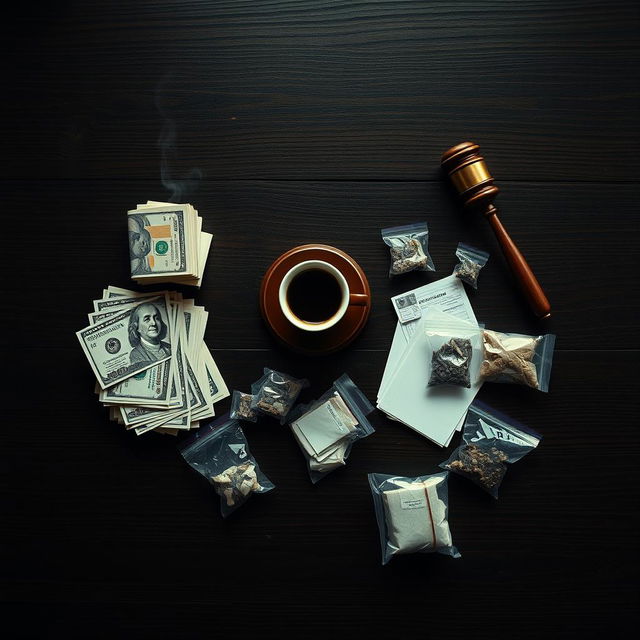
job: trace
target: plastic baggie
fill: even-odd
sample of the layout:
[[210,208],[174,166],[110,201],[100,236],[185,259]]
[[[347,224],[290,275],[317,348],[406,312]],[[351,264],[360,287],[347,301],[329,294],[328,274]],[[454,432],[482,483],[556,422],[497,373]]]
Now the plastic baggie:
[[439,315],[433,314],[425,328],[425,332],[430,349],[428,367],[428,387],[443,385],[451,385],[469,388],[476,382],[481,351],[481,328],[472,326],[468,323],[462,322],[456,317],[445,313]]
[[492,382],[522,384],[544,392],[548,392],[556,336],[552,334],[533,336],[511,333],[502,333],[485,329],[483,333],[483,359],[480,369],[480,378],[485,381]]
[[477,290],[477,283],[480,271],[488,261],[489,253],[473,247],[467,244],[459,243],[456,252],[459,262],[454,268],[454,273],[457,277],[471,286]]
[[416,270],[421,271],[435,271],[434,263],[428,251],[428,239],[429,235],[427,221],[412,224],[381,229],[382,240],[390,247],[391,261],[389,276],[398,275]]
[[333,383],[332,387],[317,400],[307,405],[295,407],[289,421],[292,432],[306,459],[311,480],[314,484],[326,475],[339,467],[344,466],[354,443],[375,431],[366,416],[374,410],[373,406],[347,374],[344,374]]
[[234,419],[238,419],[253,423],[257,422],[258,416],[257,410],[251,408],[251,404],[253,399],[253,395],[234,390],[232,395],[230,413],[230,418]]
[[285,424],[287,415],[293,406],[303,388],[310,386],[307,379],[296,379],[288,375],[268,368],[264,368],[262,377],[251,386],[252,396],[251,409],[256,410],[260,413],[279,419],[281,424]]
[[395,555],[411,553],[440,553],[457,558],[461,556],[453,544],[447,517],[448,508],[447,471],[435,474],[416,477],[405,477],[374,473],[368,475],[379,529],[382,552],[382,564],[386,564]]
[[439,465],[442,467],[471,480],[495,498],[498,499],[498,491],[507,470],[507,465],[516,462],[538,446],[542,436],[512,419],[499,413],[476,400],[470,407],[465,420],[462,436],[462,444],[454,450],[448,460]]
[[265,493],[274,489],[274,485],[261,471],[255,458],[251,455],[247,441],[239,422],[226,415],[218,420],[200,428],[189,440],[180,447],[180,452],[189,465],[209,480],[220,497],[221,514],[226,517],[245,502],[254,493]]

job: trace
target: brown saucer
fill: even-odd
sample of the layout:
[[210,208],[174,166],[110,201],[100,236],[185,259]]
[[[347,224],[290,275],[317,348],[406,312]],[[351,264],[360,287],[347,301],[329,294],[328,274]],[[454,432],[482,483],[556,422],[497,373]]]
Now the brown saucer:
[[[265,274],[260,289],[260,309],[265,322],[274,335],[288,347],[298,352],[310,355],[318,355],[332,353],[345,347],[358,335],[365,325],[371,311],[371,296],[370,289],[365,273],[355,260],[343,251],[329,245],[307,244],[289,250],[274,261]],[[296,265],[307,260],[323,260],[340,270],[346,279],[351,293],[367,295],[366,305],[350,305],[343,318],[334,326],[324,331],[316,332],[306,332],[292,325],[283,314],[278,301],[280,284],[287,272]]]

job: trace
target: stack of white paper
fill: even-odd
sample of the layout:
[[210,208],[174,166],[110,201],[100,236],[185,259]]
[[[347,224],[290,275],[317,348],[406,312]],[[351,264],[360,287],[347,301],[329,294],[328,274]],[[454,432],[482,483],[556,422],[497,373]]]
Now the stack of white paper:
[[336,393],[332,397],[291,423],[292,430],[301,447],[310,459],[311,469],[322,471],[332,467],[346,464],[344,458],[351,440],[349,437],[359,423],[340,396]]
[[403,423],[441,446],[447,446],[456,430],[461,428],[467,410],[481,386],[477,380],[481,359],[482,347],[480,331],[472,340],[474,355],[471,365],[471,389],[445,385],[427,388],[429,365],[433,352],[426,335],[430,323],[441,324],[444,317],[452,328],[458,327],[465,333],[478,326],[462,283],[454,275],[443,279],[392,299],[400,317],[379,391],[377,406],[391,418]]

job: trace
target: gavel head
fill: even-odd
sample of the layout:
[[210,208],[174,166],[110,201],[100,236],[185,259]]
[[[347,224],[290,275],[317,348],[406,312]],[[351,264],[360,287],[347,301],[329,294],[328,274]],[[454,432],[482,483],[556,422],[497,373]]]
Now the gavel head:
[[479,153],[479,146],[472,142],[463,142],[452,147],[442,155],[441,166],[452,182],[457,191],[462,198],[465,206],[469,208],[488,209],[499,192],[499,188],[495,186],[493,178],[489,173],[483,157]]

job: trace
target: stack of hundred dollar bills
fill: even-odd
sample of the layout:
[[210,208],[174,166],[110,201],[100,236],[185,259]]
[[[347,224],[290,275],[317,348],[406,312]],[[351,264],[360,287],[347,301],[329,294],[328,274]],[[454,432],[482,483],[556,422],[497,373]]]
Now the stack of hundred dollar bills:
[[230,394],[204,340],[208,311],[174,292],[141,293],[109,286],[100,299],[93,301],[94,311],[89,314],[89,326],[76,333],[85,354],[97,379],[96,390],[101,402],[109,408],[110,418],[139,435],[151,430],[176,436],[179,431],[197,428],[200,420],[214,417],[214,403]]
[[213,235],[202,231],[202,219],[191,204],[177,204],[149,201],[145,204],[139,204],[135,210],[128,211],[128,229],[131,270],[131,278],[140,284],[167,283],[185,284],[200,287]]

